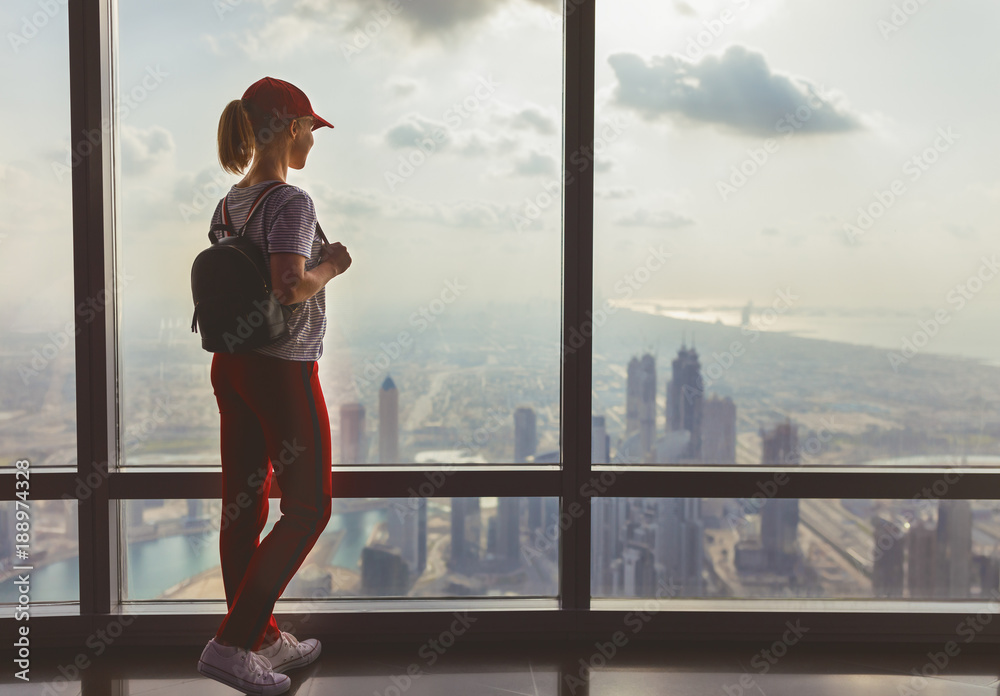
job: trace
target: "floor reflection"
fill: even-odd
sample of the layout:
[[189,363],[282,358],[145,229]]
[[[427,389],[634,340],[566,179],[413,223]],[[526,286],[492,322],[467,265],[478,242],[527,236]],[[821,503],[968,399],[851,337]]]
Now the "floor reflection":
[[[1000,692],[1000,664],[986,645],[957,655],[941,670],[928,665],[928,647],[898,647],[801,645],[795,652],[768,663],[753,659],[760,646],[662,643],[631,645],[606,659],[593,643],[509,643],[456,646],[429,665],[414,646],[377,644],[325,645],[323,656],[315,663],[292,673],[291,695],[426,696],[458,695],[467,696],[697,696],[720,694],[727,696],[820,696],[849,694],[859,696],[911,693],[923,696],[997,696]],[[48,651],[33,658],[31,684],[15,679],[9,670],[0,680],[2,696],[125,696],[144,695],[223,696],[239,693],[226,686],[203,677],[194,670],[200,648],[120,648],[110,650],[81,671],[73,672],[73,651]]]

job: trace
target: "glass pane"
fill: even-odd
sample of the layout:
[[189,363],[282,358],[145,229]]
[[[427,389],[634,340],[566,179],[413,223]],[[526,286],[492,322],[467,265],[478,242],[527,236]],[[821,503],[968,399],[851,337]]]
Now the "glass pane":
[[68,16],[66,3],[53,3],[45,9],[32,0],[14,0],[4,5],[8,20],[0,78],[6,93],[0,104],[0,120],[9,134],[0,156],[0,295],[4,300],[0,318],[0,438],[0,467],[12,466],[16,460],[29,459],[32,467],[76,465],[75,359],[76,320],[85,321],[103,310],[105,298],[94,298],[74,308],[71,190],[72,169],[87,152],[71,152],[68,59]]
[[746,499],[596,498],[593,503],[592,594],[598,597],[813,598],[827,599],[994,600],[1000,597],[1000,502],[987,501],[906,499],[896,500],[779,499],[764,489],[782,485],[780,478],[762,482],[763,494]]
[[[334,463],[509,463],[516,458],[558,463],[560,349],[562,22],[557,3],[392,3],[380,9],[355,1],[318,7],[294,4],[220,3],[200,5],[122,2],[119,15],[121,121],[120,246],[124,268],[144,268],[124,289],[121,346],[124,425],[147,424],[125,454],[127,464],[216,464],[219,460],[218,412],[208,371],[211,358],[191,331],[190,268],[195,256],[208,245],[207,232],[218,201],[241,177],[224,174],[217,159],[217,130],[222,109],[264,74],[282,78],[302,88],[316,111],[336,127],[317,129],[308,167],[288,172],[288,181],[310,193],[327,236],[348,246],[354,265],[326,286],[326,330],[320,374],[331,421]],[[523,422],[536,436],[515,442],[515,411],[522,406],[534,410]]]
[[[0,501],[0,604],[19,604],[22,595],[27,595],[31,603],[79,601],[79,556],[78,505],[76,500],[31,500],[26,507],[16,505],[16,501]],[[23,574],[29,575],[29,584],[21,585],[15,581]],[[24,545],[19,534],[28,534],[27,541]],[[15,566],[32,566],[29,570],[15,569]]]
[[[554,596],[558,593],[558,498],[497,498],[334,499],[331,519],[282,595],[286,599],[371,597]],[[257,517],[250,505],[224,510],[220,501],[196,500],[122,500],[127,542],[124,585],[128,600],[225,599],[218,530]],[[278,499],[269,504],[262,540],[281,516]]]
[[[998,262],[990,231],[1000,209],[994,162],[1000,151],[1000,139],[991,117],[999,97],[977,87],[966,66],[1000,67],[989,36],[1000,8],[971,2],[919,7],[919,17],[855,2],[821,9],[808,3],[738,2],[671,3],[627,0],[598,4],[596,77],[594,417],[595,461],[685,464],[759,464],[768,460],[760,433],[786,423],[797,430],[799,443],[816,436],[823,446],[796,456],[800,465],[1000,466],[1000,351]],[[852,50],[845,55],[841,38],[850,33]]]

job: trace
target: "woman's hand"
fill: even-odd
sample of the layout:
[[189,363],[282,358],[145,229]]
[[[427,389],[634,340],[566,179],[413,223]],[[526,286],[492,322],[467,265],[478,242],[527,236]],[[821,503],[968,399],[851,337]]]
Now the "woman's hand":
[[335,276],[344,272],[350,267],[352,260],[350,255],[347,250],[346,246],[339,242],[335,242],[331,244],[323,244],[320,253],[320,264],[327,263],[333,266],[336,271]]

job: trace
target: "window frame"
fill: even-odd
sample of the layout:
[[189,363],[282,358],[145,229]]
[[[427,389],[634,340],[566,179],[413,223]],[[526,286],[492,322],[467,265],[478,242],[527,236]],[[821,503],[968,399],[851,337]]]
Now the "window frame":
[[[330,600],[328,611],[313,612],[301,602],[279,602],[278,612],[294,621],[311,621],[310,630],[332,638],[426,637],[428,631],[450,624],[456,610],[476,616],[478,637],[501,638],[530,634],[570,637],[610,635],[640,609],[650,613],[638,638],[723,638],[754,640],[781,633],[787,621],[800,620],[812,629],[813,640],[947,640],[969,612],[987,610],[984,602],[864,602],[865,610],[832,599],[809,603],[810,610],[771,600],[725,606],[728,600],[686,600],[676,608],[636,598],[629,607],[616,600],[590,600],[591,515],[589,503],[599,480],[598,494],[628,497],[752,497],[777,469],[724,467],[631,467],[591,464],[591,425],[594,177],[591,166],[564,185],[560,385],[562,466],[450,467],[438,496],[557,496],[561,497],[559,604],[460,598],[448,610],[438,601],[396,600],[364,603]],[[196,467],[119,467],[120,428],[115,285],[116,156],[112,137],[115,114],[111,106],[117,68],[115,0],[76,0],[68,4],[72,147],[77,148],[96,130],[102,139],[72,172],[74,303],[108,292],[109,302],[90,322],[76,315],[77,470],[33,470],[32,499],[77,498],[77,483],[96,473],[101,482],[79,498],[80,602],[40,607],[33,617],[32,633],[45,645],[71,645],[118,617],[128,614],[130,643],[199,644],[216,629],[225,607],[223,602],[123,602],[119,580],[123,537],[118,522],[119,500],[158,498],[216,498],[221,487],[221,470]],[[783,468],[788,477],[777,498],[912,498],[946,474],[962,473],[941,498],[1000,500],[1000,472],[978,469],[931,469],[887,470]],[[563,168],[569,171],[573,154],[593,143],[595,116],[595,0],[564,0]],[[424,471],[401,467],[335,467],[338,497],[404,497],[424,480]],[[14,476],[0,475],[0,500],[15,499]],[[1000,642],[1000,622],[991,622],[979,636],[985,642]],[[14,618],[1,617],[0,626],[13,635]]]

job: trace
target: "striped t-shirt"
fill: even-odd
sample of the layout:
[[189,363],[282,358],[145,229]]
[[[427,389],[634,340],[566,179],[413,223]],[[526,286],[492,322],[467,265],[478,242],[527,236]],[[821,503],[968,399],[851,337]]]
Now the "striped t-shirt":
[[[312,199],[303,189],[288,184],[270,192],[260,205],[245,233],[246,237],[262,249],[268,275],[270,272],[270,253],[295,253],[306,257],[305,269],[309,270],[318,265],[321,242],[316,232],[317,217]],[[312,361],[321,358],[326,325],[325,287],[303,302],[287,321],[288,334],[270,345],[255,349],[254,352],[282,359],[298,361]],[[245,222],[251,206],[260,192],[272,182],[268,181],[243,188],[232,187],[228,196],[228,211],[231,225],[238,230]],[[212,225],[222,222],[222,202],[220,201],[212,218]],[[221,240],[225,233],[217,229],[215,236]]]

